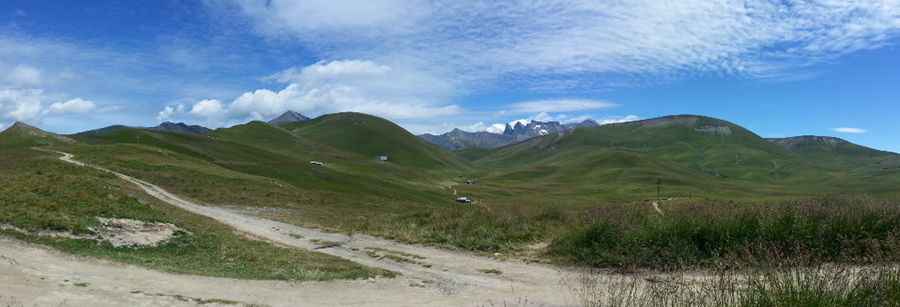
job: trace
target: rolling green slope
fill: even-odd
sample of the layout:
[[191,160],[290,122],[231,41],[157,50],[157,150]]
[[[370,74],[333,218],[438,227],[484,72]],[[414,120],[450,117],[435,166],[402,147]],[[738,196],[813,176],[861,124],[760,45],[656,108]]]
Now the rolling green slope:
[[307,158],[315,160],[325,160],[325,158],[347,158],[351,156],[346,153],[337,150],[329,146],[312,141],[295,135],[284,129],[259,121],[254,121],[248,123],[225,128],[217,129],[210,134],[212,138],[236,143],[249,145],[272,152],[285,154],[300,158]]
[[[175,193],[211,205],[235,207],[281,221],[350,232],[358,231],[411,242],[442,244],[482,251],[495,251],[538,240],[545,240],[603,213],[602,208],[609,205],[636,206],[636,214],[653,213],[643,200],[656,199],[658,187],[662,198],[675,198],[669,204],[765,203],[839,195],[871,195],[881,199],[900,197],[900,156],[826,138],[766,140],[734,123],[707,117],[689,115],[671,116],[636,122],[579,129],[564,135],[547,135],[497,149],[449,152],[425,143],[391,122],[362,113],[339,113],[304,122],[275,126],[259,121],[216,130],[205,135],[166,132],[117,126],[62,137],[19,127],[0,134],[0,147],[45,145],[74,154],[82,161],[116,170],[157,184]],[[475,204],[463,206],[453,203],[459,195],[475,199]],[[376,159],[377,155],[388,155],[387,163]],[[324,161],[324,166],[312,165],[310,161]]]
[[384,155],[388,156],[390,162],[395,164],[423,169],[456,168],[465,167],[465,163],[457,157],[433,145],[427,143],[395,124],[379,117],[358,113],[337,113],[319,117],[310,121],[288,124],[281,126],[298,136],[348,152],[354,153],[375,160],[377,156]]
[[[391,273],[369,268],[335,257],[297,249],[280,247],[266,242],[246,238],[229,227],[211,219],[193,214],[159,201],[143,193],[136,187],[111,174],[59,161],[58,154],[28,147],[46,146],[79,154],[78,160],[88,160],[87,152],[96,152],[92,162],[98,161],[119,168],[119,163],[110,162],[105,155],[122,154],[124,168],[142,173],[164,175],[173,169],[179,177],[207,180],[215,173],[191,174],[204,167],[217,168],[200,160],[146,145],[86,145],[22,124],[0,134],[0,206],[0,225],[8,226],[0,230],[0,236],[46,245],[76,255],[102,258],[168,272],[230,278],[292,280],[296,281],[367,278]],[[180,228],[173,238],[156,246],[137,248],[116,247],[108,243],[89,238],[46,236],[43,232],[58,232],[63,234],[92,235],[100,222],[97,218],[124,218],[148,222],[170,223]],[[223,178],[239,182],[223,188],[240,191],[234,187],[247,187],[270,193],[285,190],[268,188],[272,181],[233,172],[220,174]],[[138,129],[117,128],[105,130],[123,138]],[[197,182],[178,185],[181,192]],[[213,183],[199,186],[214,189]],[[157,183],[159,178],[147,175]]]
[[[82,133],[72,136],[84,144],[107,145],[103,150],[88,148],[91,157],[102,157],[109,161],[121,160],[137,151],[152,149],[164,150],[162,155],[169,158],[166,164],[171,165],[178,161],[195,169],[223,168],[232,172],[278,180],[314,195],[317,199],[356,195],[361,199],[372,197],[382,199],[429,200],[434,198],[428,189],[420,189],[421,193],[414,193],[416,185],[405,178],[390,175],[400,171],[368,172],[378,168],[377,162],[357,156],[351,153],[343,153],[307,142],[279,129],[263,123],[252,123],[225,129],[220,129],[208,136],[153,131],[137,128],[115,127]],[[120,164],[119,167],[128,168],[143,161],[130,160],[127,164]],[[310,163],[314,158],[327,162],[326,166],[318,166]],[[169,177],[177,176],[179,169],[170,169]],[[128,169],[119,169],[126,173],[133,173]],[[146,176],[160,176],[151,172]],[[202,161],[203,167],[196,166]],[[104,165],[104,161],[95,161]],[[134,167],[133,171],[142,167]]]
[[[572,195],[589,195],[596,198],[631,199],[654,196],[656,180],[660,179],[667,196],[752,197],[811,195],[838,192],[830,189],[834,187],[859,192],[867,189],[859,184],[874,173],[849,164],[868,165],[875,159],[886,159],[884,153],[867,150],[849,143],[840,145],[839,149],[826,152],[805,146],[798,146],[790,149],[778,143],[766,140],[748,130],[730,122],[702,116],[682,115],[577,130],[567,135],[551,135],[500,148],[475,161],[475,166],[492,171],[482,175],[507,184],[562,191]],[[895,182],[898,173],[881,169],[886,182]],[[831,155],[831,159],[820,159],[822,155]]]
[[44,131],[21,122],[17,122],[0,133],[0,146],[11,147],[25,147],[64,144],[70,144],[75,142],[73,139]]

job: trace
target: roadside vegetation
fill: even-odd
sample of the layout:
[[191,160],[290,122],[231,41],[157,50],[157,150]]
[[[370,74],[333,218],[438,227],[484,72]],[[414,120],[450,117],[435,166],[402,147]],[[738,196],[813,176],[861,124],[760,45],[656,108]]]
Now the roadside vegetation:
[[[0,224],[5,226],[0,234],[31,242],[47,245],[73,254],[103,258],[134,264],[169,272],[247,279],[303,280],[354,279],[392,274],[381,270],[371,269],[332,256],[295,249],[277,247],[269,243],[244,238],[228,227],[209,219],[192,214],[159,202],[111,175],[90,169],[70,165],[57,160],[57,155],[33,150],[26,147],[2,147],[0,153],[0,215]],[[173,238],[155,247],[114,247],[107,242],[77,238],[91,233],[91,229],[98,226],[97,217],[112,218],[125,218],[143,221],[175,224],[181,229]],[[60,236],[39,235],[48,232],[64,235]]]
[[549,247],[549,254],[564,262],[599,267],[623,268],[686,269],[700,267],[767,266],[776,261],[790,261],[797,264],[843,263],[866,264],[900,260],[900,207],[891,202],[871,199],[830,199],[823,199],[767,204],[710,203],[706,204],[689,203],[664,206],[664,214],[647,213],[639,214],[630,208],[621,206],[610,206],[594,211],[587,222],[554,240]]
[[612,275],[588,270],[564,282],[573,298],[574,304],[586,307],[618,307],[669,306],[673,307],[704,306],[776,307],[805,306],[835,307],[864,306],[900,306],[900,271],[895,267],[886,265],[854,268],[831,266],[802,267],[786,267],[738,272],[730,271],[720,271],[701,277],[687,273],[660,279],[651,275]]

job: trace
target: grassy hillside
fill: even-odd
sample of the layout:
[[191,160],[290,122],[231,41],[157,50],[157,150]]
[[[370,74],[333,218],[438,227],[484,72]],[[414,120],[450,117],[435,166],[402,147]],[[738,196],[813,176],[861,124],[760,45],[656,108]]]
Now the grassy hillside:
[[[26,232],[0,230],[0,234],[46,245],[75,254],[105,258],[171,272],[235,278],[293,280],[324,280],[346,278],[364,278],[385,273],[330,256],[300,250],[277,247],[268,243],[246,239],[235,233],[231,229],[212,220],[192,214],[159,202],[147,196],[134,187],[109,174],[68,164],[58,160],[58,155],[20,147],[16,148],[0,145],[0,197],[0,225],[16,227]],[[115,247],[107,243],[84,239],[42,236],[41,232],[67,233],[77,235],[91,234],[91,228],[98,225],[98,218],[125,218],[149,222],[172,223],[182,229],[173,239],[159,246],[139,248]]]
[[432,169],[452,167],[456,168],[463,167],[464,163],[453,155],[431,144],[425,142],[394,123],[378,117],[359,113],[336,113],[322,116],[309,121],[289,124],[281,126],[297,135],[347,152],[353,153],[375,160],[377,156],[388,155],[390,163],[423,169]]
[[[334,194],[360,194],[362,199],[372,198],[414,200],[432,199],[430,193],[413,193],[410,189],[418,184],[399,176],[388,176],[399,173],[389,165],[382,165],[375,161],[349,153],[345,153],[307,142],[281,130],[262,123],[252,123],[227,129],[219,129],[209,136],[161,132],[132,128],[123,128],[78,134],[73,137],[83,143],[97,145],[121,145],[128,144],[163,150],[172,153],[174,158],[190,157],[235,172],[277,180],[313,194],[329,193]],[[79,150],[93,150],[88,156],[102,165],[107,165],[99,158],[104,157],[109,161],[127,159],[136,147],[108,146],[99,151],[83,147]],[[311,159],[327,162],[325,167],[310,164]],[[123,172],[129,173],[129,165],[118,165]],[[159,176],[157,172],[149,172],[148,176]],[[178,175],[178,171],[170,173],[173,177]],[[131,163],[142,163],[133,159]],[[316,148],[310,150],[308,146]]]
[[19,147],[42,146],[47,145],[70,144],[75,141],[70,138],[46,132],[36,128],[20,122],[17,122],[0,133],[0,146],[7,148]]
[[[451,153],[425,143],[387,120],[356,113],[339,113],[304,122],[273,126],[259,121],[216,130],[206,136],[164,132],[118,126],[74,135],[78,142],[51,144],[56,148],[76,154],[79,159],[138,177],[209,205],[239,207],[256,214],[286,222],[347,232],[363,232],[404,241],[449,246],[484,252],[523,252],[528,243],[568,240],[568,245],[557,245],[560,259],[606,265],[615,264],[609,260],[588,261],[574,256],[594,244],[593,239],[577,239],[602,217],[620,215],[609,206],[627,206],[625,220],[650,224],[644,217],[655,214],[646,201],[657,197],[657,187],[666,203],[746,204],[783,203],[834,194],[871,195],[880,198],[900,197],[900,160],[897,155],[869,150],[848,143],[833,147],[792,142],[788,145],[765,139],[731,122],[700,116],[673,116],[637,122],[580,129],[565,135],[550,135],[492,150],[469,150]],[[452,199],[467,195],[476,201],[470,205],[455,204]],[[697,228],[696,224],[678,220],[663,226]],[[389,155],[389,162],[377,161],[376,155]],[[692,231],[686,231],[687,241],[695,239]],[[312,160],[325,162],[325,166],[311,165]],[[642,252],[639,248],[622,252]],[[475,184],[462,184],[472,178]],[[728,230],[725,226],[710,231]]]
[[587,195],[596,199],[639,199],[655,197],[657,179],[661,182],[664,197],[752,198],[809,196],[846,191],[857,193],[882,192],[878,187],[887,187],[892,182],[897,182],[898,172],[882,169],[886,181],[869,191],[857,184],[877,173],[873,171],[857,172],[861,166],[878,164],[867,154],[858,157],[859,151],[831,152],[831,156],[839,156],[843,164],[822,163],[817,155],[807,151],[797,152],[766,140],[739,126],[722,120],[699,116],[671,116],[650,120],[582,129],[565,136],[554,135],[533,139],[498,149],[476,161],[475,165],[491,171],[482,175],[493,181],[576,196]]

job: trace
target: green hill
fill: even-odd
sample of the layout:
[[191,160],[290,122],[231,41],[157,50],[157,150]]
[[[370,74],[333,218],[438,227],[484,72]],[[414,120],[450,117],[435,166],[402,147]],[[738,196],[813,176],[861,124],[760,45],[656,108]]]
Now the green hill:
[[[429,192],[413,193],[410,186],[415,184],[408,181],[422,176],[402,177],[396,174],[403,172],[388,165],[381,165],[373,159],[339,151],[295,136],[281,129],[259,122],[216,130],[208,136],[154,131],[139,128],[115,127],[82,133],[72,136],[85,144],[106,145],[117,145],[105,147],[107,153],[119,152],[112,154],[94,151],[93,156],[104,154],[111,161],[130,154],[136,148],[122,145],[136,145],[164,150],[169,153],[170,160],[181,160],[179,164],[198,169],[211,165],[235,172],[282,181],[313,194],[334,193],[341,195],[360,194],[365,197],[378,197],[394,199],[429,199]],[[326,161],[324,167],[311,164],[312,160]],[[177,176],[177,171],[173,170],[172,176]],[[132,161],[129,163],[142,163],[142,161]],[[196,166],[202,162],[204,167]]]
[[335,149],[329,146],[306,139],[293,134],[287,130],[259,121],[253,121],[253,122],[215,130],[209,135],[214,139],[249,145],[272,152],[280,153],[303,159],[320,160],[324,160],[338,158],[350,158],[348,154]]
[[0,133],[0,146],[27,147],[60,144],[70,144],[75,142],[73,139],[44,131],[21,122],[17,122]]
[[374,160],[379,156],[384,155],[388,157],[390,162],[400,165],[424,169],[453,168],[464,167],[465,163],[455,156],[431,144],[425,142],[396,124],[381,118],[365,114],[348,112],[325,115],[309,121],[286,124],[281,126],[298,136],[348,152],[354,153]]
[[[665,205],[685,204],[689,205],[791,201],[834,195],[865,195],[883,199],[900,196],[900,156],[831,138],[809,137],[767,140],[734,123],[702,116],[682,115],[575,130],[565,134],[553,134],[494,149],[449,152],[424,142],[388,120],[358,113],[342,113],[276,126],[258,121],[216,130],[204,135],[167,132],[141,128],[114,126],[62,137],[19,124],[0,134],[0,146],[18,146],[23,153],[31,150],[22,146],[44,145],[75,154],[79,160],[129,174],[205,204],[232,207],[282,221],[342,231],[361,232],[414,242],[447,245],[482,251],[496,251],[539,240],[551,239],[591,218],[617,211],[601,211],[608,206],[632,206],[635,214],[653,213],[644,201],[658,197],[675,199]],[[472,197],[474,204],[464,206],[453,203],[456,196]],[[378,161],[378,155],[388,155],[389,161]]]
[[[853,172],[858,168],[827,161],[860,161],[858,157],[884,157],[884,153],[847,143],[827,152],[806,145],[787,148],[777,142],[769,141],[734,123],[702,116],[680,115],[635,122],[580,129],[566,135],[550,135],[500,148],[473,162],[480,168],[493,170],[483,175],[513,186],[519,185],[600,199],[637,199],[654,196],[656,180],[661,180],[667,196],[754,197],[809,195],[835,192],[821,187],[843,187],[857,191],[864,188],[856,184],[872,173]],[[833,160],[816,159],[824,154],[831,155]]]

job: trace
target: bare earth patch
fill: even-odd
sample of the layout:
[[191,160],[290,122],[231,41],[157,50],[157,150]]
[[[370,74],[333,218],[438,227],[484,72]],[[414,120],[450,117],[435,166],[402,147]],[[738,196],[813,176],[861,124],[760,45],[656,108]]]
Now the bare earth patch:
[[116,218],[105,218],[97,217],[101,225],[91,229],[97,236],[99,240],[108,242],[115,247],[154,247],[169,240],[175,236],[178,231],[182,231],[180,228],[172,224],[164,223],[152,223],[136,220]]
[[129,219],[96,217],[101,224],[89,229],[93,234],[75,234],[65,231],[51,231],[47,230],[35,231],[30,231],[8,224],[0,224],[0,230],[12,231],[18,233],[42,237],[103,241],[110,243],[113,247],[155,247],[173,238],[179,231],[184,232],[183,230],[173,224],[163,223],[153,223]]

